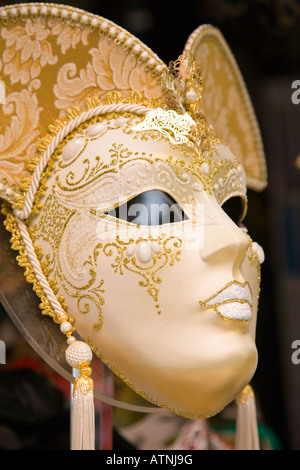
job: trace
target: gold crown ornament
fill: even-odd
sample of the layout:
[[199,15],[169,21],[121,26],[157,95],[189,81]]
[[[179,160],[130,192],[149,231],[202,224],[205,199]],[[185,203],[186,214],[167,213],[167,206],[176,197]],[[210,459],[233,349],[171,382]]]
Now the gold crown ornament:
[[[150,403],[191,419],[202,419],[216,414],[242,393],[243,399],[237,401],[242,422],[256,421],[252,390],[248,387],[257,365],[255,331],[262,250],[224,211],[224,204],[237,199],[241,201],[243,218],[247,209],[247,187],[260,192],[266,185],[266,165],[260,133],[247,90],[235,60],[219,30],[209,25],[202,25],[191,34],[179,59],[168,66],[138,39],[109,20],[66,5],[31,3],[0,7],[0,76],[2,87],[0,146],[0,193],[6,229],[11,232],[11,247],[18,252],[17,259],[40,301],[41,312],[53,319],[66,339],[66,359],[70,367],[79,369],[74,389],[72,449],[94,449],[93,386],[91,364],[93,353],[132,389]],[[151,214],[157,205],[171,208],[178,218],[159,221]],[[250,440],[244,441],[244,424],[239,424],[237,446],[259,446],[252,426]],[[145,209],[155,218],[145,223],[140,216]],[[154,194],[165,204],[151,204],[149,197]],[[120,215],[125,206],[126,217]]]

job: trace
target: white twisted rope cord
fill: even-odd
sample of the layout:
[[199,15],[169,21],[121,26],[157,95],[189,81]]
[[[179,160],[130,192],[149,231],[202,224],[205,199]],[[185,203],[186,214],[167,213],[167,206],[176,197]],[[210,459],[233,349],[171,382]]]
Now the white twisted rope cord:
[[34,247],[26,226],[22,221],[16,218],[20,233],[22,237],[27,253],[29,259],[34,271],[36,279],[38,280],[44,291],[51,305],[58,317],[65,321],[66,318],[66,314],[61,305],[58,301],[44,274],[41,269],[39,261],[34,250]]
[[139,105],[127,103],[118,103],[120,104],[100,105],[84,112],[65,125],[51,141],[41,158],[34,172],[29,189],[28,190],[25,197],[24,206],[22,210],[15,210],[14,213],[18,218],[24,220],[29,216],[33,205],[34,197],[39,185],[40,178],[47,164],[49,159],[61,141],[74,129],[85,121],[90,119],[98,115],[114,112],[130,112],[139,115],[145,115],[154,109]]
[[[24,242],[25,247],[36,277],[39,281],[44,290],[45,293],[55,312],[62,320],[66,321],[66,314],[57,300],[55,295],[43,273],[41,270],[39,262],[35,253],[32,241],[25,224],[20,220],[16,218],[20,233]],[[146,413],[160,413],[164,411],[163,409],[150,406],[149,407],[130,404],[108,397],[101,393],[97,392],[97,398],[103,402],[126,410]]]

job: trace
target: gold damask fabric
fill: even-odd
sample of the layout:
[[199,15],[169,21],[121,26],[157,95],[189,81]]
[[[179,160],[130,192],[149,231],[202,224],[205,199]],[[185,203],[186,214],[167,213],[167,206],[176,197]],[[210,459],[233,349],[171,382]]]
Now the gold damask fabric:
[[[84,105],[87,98],[96,96],[101,98],[108,92],[121,91],[125,96],[131,91],[142,93],[146,99],[162,97],[163,93],[157,78],[158,73],[149,63],[152,57],[155,67],[163,65],[149,49],[142,45],[126,32],[115,26],[110,22],[76,10],[59,6],[52,7],[35,4],[1,9],[0,73],[3,87],[5,87],[5,98],[0,108],[1,131],[0,142],[0,180],[3,186],[2,196],[9,199],[13,196],[8,189],[18,192],[18,186],[24,176],[29,176],[26,166],[30,158],[37,154],[37,144],[40,138],[47,134],[47,128],[69,108]],[[136,49],[141,49],[142,54],[136,54]],[[93,25],[93,20],[97,20],[97,27]],[[144,54],[145,59],[140,58]]]
[[201,69],[203,77],[203,89],[202,110],[206,118],[213,126],[217,134],[238,158],[246,171],[248,187],[258,191],[264,189],[266,185],[267,175],[263,146],[254,111],[238,66],[228,46],[219,30],[210,26],[204,25],[195,30],[185,46],[184,53],[192,54]]
[[[0,121],[0,196],[10,202],[17,203],[20,195],[29,187],[24,178],[31,176],[26,165],[34,157],[39,158],[37,147],[40,139],[47,134],[48,126],[61,117],[72,107],[85,107],[87,99],[97,96],[101,101],[116,91],[126,98],[133,92],[140,95],[142,100],[155,100],[163,107],[180,108],[181,103],[174,83],[171,100],[170,89],[166,90],[163,78],[167,73],[169,81],[174,80],[166,65],[148,48],[132,35],[108,20],[71,7],[49,4],[33,3],[0,8],[0,86],[1,90]],[[220,32],[215,27],[205,26],[199,28],[192,34],[185,47],[183,55],[190,54],[199,63],[203,77],[202,108],[207,119],[245,168],[248,186],[257,190],[264,189],[266,182],[266,174],[264,157],[259,131],[249,98],[239,71]]]

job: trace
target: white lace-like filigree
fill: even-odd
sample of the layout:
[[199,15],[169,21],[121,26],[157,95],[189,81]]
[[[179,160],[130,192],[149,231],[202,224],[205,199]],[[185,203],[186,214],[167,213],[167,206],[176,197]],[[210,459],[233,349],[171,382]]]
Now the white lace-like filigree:
[[227,199],[232,196],[236,194],[243,194],[245,197],[247,192],[246,183],[246,176],[242,165],[238,165],[236,168],[232,168],[228,173],[225,179],[220,178],[218,182],[214,184],[214,192],[218,202],[220,205]]
[[172,143],[175,144],[181,144],[191,142],[190,134],[192,127],[196,126],[195,121],[186,112],[183,116],[172,110],[165,111],[159,108],[148,113],[142,122],[132,128],[133,131],[158,131]]

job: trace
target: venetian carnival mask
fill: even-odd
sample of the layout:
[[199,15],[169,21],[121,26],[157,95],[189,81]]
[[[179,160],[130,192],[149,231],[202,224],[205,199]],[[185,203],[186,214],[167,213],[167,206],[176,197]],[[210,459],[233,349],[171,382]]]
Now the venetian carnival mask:
[[247,187],[259,191],[266,186],[266,169],[259,131],[247,91],[235,61],[220,32],[212,26],[201,26],[190,36],[180,59],[168,67],[148,48],[128,32],[105,19],[70,7],[48,4],[25,4],[1,8],[0,74],[5,95],[1,107],[1,137],[0,188],[7,228],[12,234],[12,248],[19,250],[18,260],[39,298],[42,313],[51,316],[61,330],[69,365],[80,368],[80,388],[85,396],[91,389],[89,361],[92,351],[130,387],[148,401],[188,418],[201,419],[216,414],[239,395],[251,380],[257,365],[255,332],[262,252],[241,224],[247,210]]

